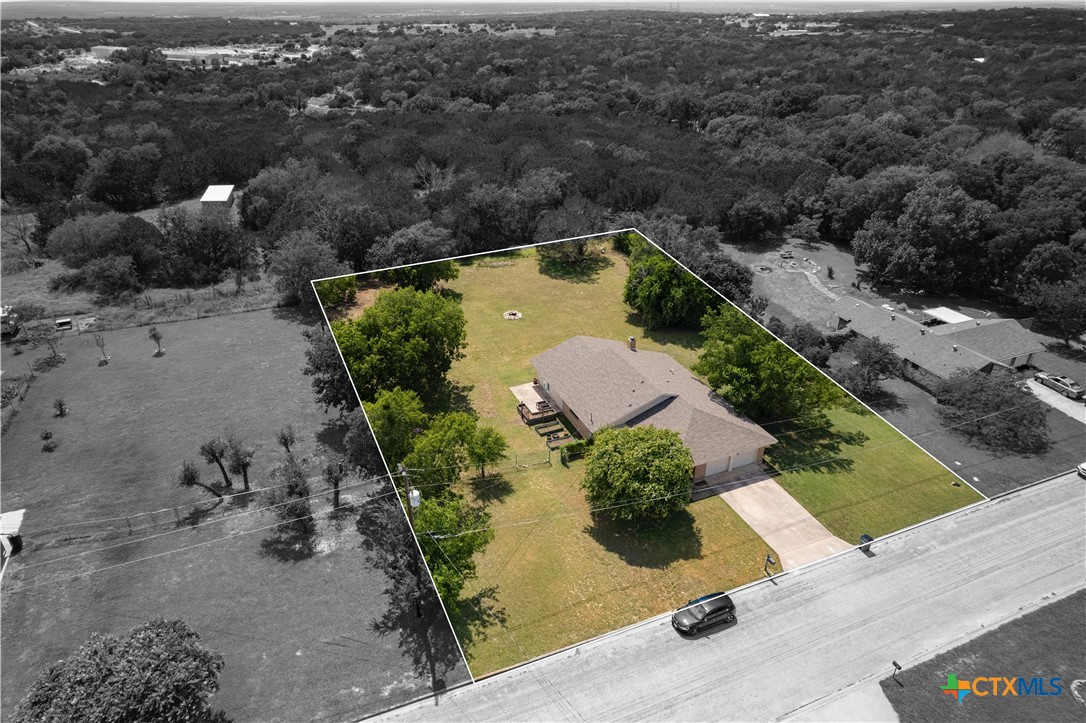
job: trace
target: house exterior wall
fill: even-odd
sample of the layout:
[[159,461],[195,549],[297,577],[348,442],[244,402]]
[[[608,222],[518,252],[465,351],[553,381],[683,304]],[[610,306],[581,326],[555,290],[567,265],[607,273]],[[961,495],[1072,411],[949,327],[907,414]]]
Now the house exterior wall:
[[933,392],[937,385],[941,383],[943,379],[934,373],[920,366],[914,362],[908,359],[904,359],[902,368],[903,378],[913,383],[929,392]]
[[1031,353],[1030,354],[1017,356],[1004,360],[999,360],[1004,364],[1013,369],[1016,369],[1025,366],[1031,366],[1035,354]]
[[537,387],[540,391],[540,395],[548,401],[555,410],[564,410],[565,406],[563,400],[551,386],[547,380],[539,377]]
[[559,408],[562,412],[584,439],[588,440],[592,438],[593,434],[580,418],[572,411],[567,404],[563,403]]
[[224,212],[229,210],[232,206],[234,202],[234,195],[232,192],[226,201],[201,201],[201,208],[207,210],[218,210]]

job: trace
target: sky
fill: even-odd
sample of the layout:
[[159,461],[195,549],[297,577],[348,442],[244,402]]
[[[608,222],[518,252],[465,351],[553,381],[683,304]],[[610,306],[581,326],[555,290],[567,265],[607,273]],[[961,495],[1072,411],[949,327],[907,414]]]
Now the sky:
[[100,4],[136,4],[171,5],[197,4],[210,5],[238,5],[269,4],[291,6],[349,4],[362,8],[368,5],[398,5],[428,7],[439,5],[512,5],[545,7],[549,5],[628,6],[633,7],[641,5],[658,7],[662,5],[698,7],[715,6],[720,7],[753,6],[760,5],[789,8],[799,13],[806,8],[829,5],[849,5],[875,10],[883,6],[899,7],[905,5],[954,7],[959,8],[1001,6],[1030,7],[1083,7],[1083,0],[841,0],[710,0],[453,0],[392,0],[388,2],[367,2],[363,0],[69,0],[65,2],[34,0],[0,0],[0,6],[16,4],[31,4],[64,5],[74,9],[80,6]]

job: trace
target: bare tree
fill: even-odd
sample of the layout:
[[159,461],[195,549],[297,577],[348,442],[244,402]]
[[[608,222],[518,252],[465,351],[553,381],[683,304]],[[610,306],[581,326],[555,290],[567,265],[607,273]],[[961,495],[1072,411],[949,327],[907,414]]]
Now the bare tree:
[[64,335],[63,331],[40,321],[36,326],[27,328],[27,341],[32,348],[47,347],[51,353],[52,357],[57,358],[61,356],[58,351],[59,345]]
[[324,481],[333,490],[333,509],[339,508],[340,504],[340,486],[344,479],[344,466],[342,462],[332,461],[327,463],[324,472]]
[[243,479],[243,488],[246,492],[250,491],[250,484],[248,476],[255,450],[232,434],[226,439],[227,453],[227,460],[231,473],[241,474]]
[[228,444],[220,437],[216,436],[202,444],[199,450],[200,454],[208,464],[216,464],[220,469],[224,482],[224,486],[228,488],[232,488],[232,481],[228,475],[224,463],[224,459],[226,459],[228,454]]
[[34,251],[31,245],[31,240],[36,225],[34,215],[26,213],[24,214],[8,214],[4,216],[5,223],[4,230],[8,237],[24,244],[28,256],[33,255]]
[[292,454],[291,447],[296,441],[296,436],[292,426],[288,425],[279,431],[277,439],[278,443],[283,447],[288,455]]
[[160,333],[154,325],[148,330],[148,337],[156,343],[157,350],[154,355],[156,357],[161,357],[164,353],[161,343],[164,336]]
[[99,361],[99,366],[108,364],[110,357],[105,354],[105,339],[103,334],[96,332],[94,335],[94,340],[96,345],[100,350],[101,355]]
[[189,488],[196,487],[200,487],[215,495],[216,498],[223,499],[222,493],[202,482],[200,472],[195,463],[190,460],[185,460],[177,477],[177,482],[179,486]]

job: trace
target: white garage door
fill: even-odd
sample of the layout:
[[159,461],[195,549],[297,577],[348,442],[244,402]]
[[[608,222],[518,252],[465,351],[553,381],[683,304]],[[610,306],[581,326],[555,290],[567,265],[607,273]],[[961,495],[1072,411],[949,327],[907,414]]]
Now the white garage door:
[[707,463],[705,472],[706,476],[709,476],[723,472],[728,471],[728,459],[725,458],[720,460],[714,460]]
[[741,454],[734,458],[732,462],[732,469],[736,469],[736,468],[754,463],[756,458],[756,450],[752,450]]
[[708,476],[736,469],[740,467],[754,463],[756,456],[756,451],[752,450],[732,458],[730,468],[728,458],[710,461],[706,465],[705,475]]

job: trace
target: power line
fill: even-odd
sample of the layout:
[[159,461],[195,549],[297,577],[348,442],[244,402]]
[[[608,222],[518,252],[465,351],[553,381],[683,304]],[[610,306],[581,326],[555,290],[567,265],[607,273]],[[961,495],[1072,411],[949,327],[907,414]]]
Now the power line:
[[[275,523],[250,530],[240,532],[147,556],[67,576],[28,585],[23,585],[13,590],[7,590],[9,594],[60,582],[64,582],[157,558],[225,541],[289,524],[295,522],[315,517],[319,514],[330,514],[338,510],[348,508],[353,505],[347,504],[334,507],[322,513],[313,512],[288,520],[283,520]],[[366,505],[380,498],[396,494],[396,489],[388,492],[373,496],[361,504]]]
[[[898,438],[873,446],[861,448],[857,453],[869,452],[906,441],[915,442],[916,439],[964,425],[970,424],[1040,402],[1041,399],[1036,398],[1032,401],[951,425],[940,427],[912,436],[901,434]],[[670,499],[688,494],[686,491],[647,498],[637,498],[601,507],[589,508],[589,513],[606,511],[637,504]],[[473,533],[537,523],[543,517],[499,525],[485,527],[444,535],[443,538],[457,537]],[[777,469],[766,476],[777,477],[785,473],[805,468],[847,459],[844,455],[825,458],[783,469]],[[579,512],[553,514],[554,519],[581,513]],[[916,484],[932,479],[940,475],[933,475],[909,484]],[[853,504],[859,504],[877,497],[873,497]],[[429,532],[423,532],[419,534],[429,534]]]
[[[151,540],[170,535],[194,530],[198,528],[255,513],[270,510],[287,505],[300,500],[307,500],[329,494],[330,490],[323,490],[311,494],[305,497],[293,498],[284,502],[246,510],[204,522],[152,535],[132,539],[112,545],[87,550],[69,555],[33,563],[20,565],[19,570],[58,562],[94,553]],[[384,479],[391,479],[390,475],[382,474],[377,476],[363,479],[351,484],[341,486],[339,490],[344,491],[372,482]],[[433,483],[412,486],[423,487],[452,486],[455,482]],[[290,483],[259,489],[265,491],[283,486]]]
[[[178,533],[191,531],[201,527],[241,517],[250,514],[267,511],[303,500],[307,500],[329,494],[331,490],[323,490],[304,497],[298,497],[279,503],[240,512],[193,525],[143,537],[135,538],[111,545],[83,551],[65,556],[28,564],[21,565],[20,569],[30,568],[62,561],[94,553],[143,542]],[[340,487],[341,491],[354,488],[379,479],[388,475],[361,480],[350,485],[344,485]]]
[[[287,521],[282,521],[263,527],[175,549],[97,569],[31,585],[22,586],[8,592],[15,592],[57,582],[61,582],[156,558],[177,552],[181,552],[219,542],[244,535],[251,534],[292,522],[314,517],[319,513],[312,513]],[[904,441],[913,441],[918,438],[975,422],[1040,402],[1042,399],[1035,399],[1029,402],[958,423],[937,428],[911,437],[903,435],[897,439],[889,441],[879,445],[862,449],[858,452],[866,452],[881,448]],[[480,528],[444,535],[443,538],[456,537],[483,531],[528,524],[536,524],[543,519],[561,517],[579,513],[579,512],[546,515],[530,520]],[[686,492],[654,497],[630,500],[612,505],[589,509],[589,512],[600,512],[640,503],[663,500],[687,494]],[[778,476],[786,472],[844,459],[840,456],[823,459],[789,468],[785,470],[776,470],[770,477]],[[31,567],[71,558],[121,545],[116,545],[88,551],[67,557],[20,567]],[[399,493],[393,484],[393,490],[372,497],[361,504],[367,504],[380,498]],[[152,539],[185,530],[181,529],[122,543],[127,544]],[[389,475],[381,475],[370,479],[358,482],[355,486],[382,478],[389,477]],[[436,543],[436,539],[429,533],[433,531],[421,531],[418,535],[424,534]],[[345,508],[351,505],[342,505],[330,509],[328,513]],[[934,476],[911,482],[907,487],[935,477]],[[221,521],[227,517],[203,523],[199,526]],[[430,486],[447,486],[454,483],[435,484]],[[272,507],[265,507],[253,511],[263,511]],[[860,504],[874,498],[853,503]],[[240,513],[229,518],[236,517],[247,513]],[[328,493],[325,491],[309,497]],[[444,553],[444,549],[438,544],[439,549]],[[187,529],[194,529],[198,526],[194,526]]]
[[[37,535],[73,527],[121,521],[131,518],[147,515],[151,513],[168,511],[175,508],[168,507],[160,509],[133,512],[123,516],[90,520],[84,520],[72,522],[47,528],[33,528],[22,533],[25,535]],[[217,499],[225,500],[244,495],[254,495],[292,484],[288,482],[224,495]],[[377,479],[388,475],[380,475]]]

